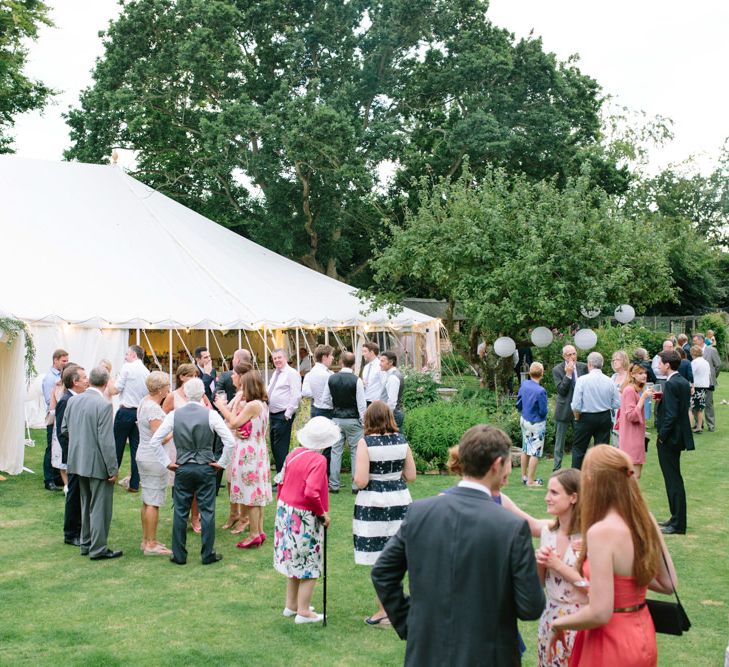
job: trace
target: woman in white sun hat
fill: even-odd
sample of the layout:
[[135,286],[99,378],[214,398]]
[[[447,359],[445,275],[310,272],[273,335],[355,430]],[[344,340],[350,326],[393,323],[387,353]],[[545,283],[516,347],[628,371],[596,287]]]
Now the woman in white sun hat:
[[286,617],[295,616],[295,624],[322,622],[323,615],[315,613],[310,605],[314,587],[322,572],[324,528],[330,525],[326,459],[320,452],[336,443],[340,436],[340,428],[326,417],[319,416],[311,419],[296,435],[301,445],[288,454],[282,472],[282,479],[279,483],[274,535],[274,569],[288,577],[286,605],[282,614]]

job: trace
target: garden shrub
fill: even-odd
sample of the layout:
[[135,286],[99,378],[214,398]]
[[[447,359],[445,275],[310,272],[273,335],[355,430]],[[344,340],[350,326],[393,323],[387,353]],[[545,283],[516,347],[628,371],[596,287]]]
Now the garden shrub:
[[439,399],[437,391],[438,385],[430,373],[416,371],[411,368],[405,368],[403,374],[405,380],[402,399],[404,409],[408,411],[424,404],[431,403]]
[[438,401],[433,403],[422,405],[406,412],[403,430],[413,453],[418,471],[445,469],[448,457],[448,449],[459,442],[464,432],[473,425],[480,423],[492,423],[488,411],[472,404]]

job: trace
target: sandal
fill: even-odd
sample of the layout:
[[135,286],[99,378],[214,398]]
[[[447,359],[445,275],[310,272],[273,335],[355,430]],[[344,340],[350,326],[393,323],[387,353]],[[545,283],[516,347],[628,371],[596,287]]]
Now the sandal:
[[233,527],[236,523],[240,521],[239,515],[229,515],[229,516],[224,525],[220,526],[222,530],[227,530]]
[[150,548],[144,550],[144,556],[152,556],[171,555],[172,551],[163,545],[158,543],[154,547]]
[[379,618],[375,618],[371,616],[364,619],[364,622],[368,625],[374,627],[386,627],[391,626],[391,622],[387,616],[384,616]]
[[541,487],[545,484],[544,483],[543,481],[541,478],[537,479],[532,483],[525,482],[526,486],[530,488]]
[[248,528],[250,524],[250,520],[247,518],[243,519],[238,519],[234,527],[231,531],[231,534],[240,534],[244,532]]

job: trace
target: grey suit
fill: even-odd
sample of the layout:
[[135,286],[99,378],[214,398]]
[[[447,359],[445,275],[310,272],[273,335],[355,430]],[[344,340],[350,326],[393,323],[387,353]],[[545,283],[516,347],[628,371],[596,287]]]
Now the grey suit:
[[713,389],[717,383],[717,376],[721,369],[721,360],[718,350],[713,346],[705,345],[703,349],[703,357],[708,361],[710,368],[710,381],[711,389],[706,390],[705,395],[705,416],[707,429],[710,431],[715,431],[715,418],[713,398],[714,391]]
[[[566,434],[569,426],[574,424],[574,417],[571,407],[575,384],[572,376],[566,376],[565,369],[566,363],[562,362],[552,369],[552,374],[557,389],[554,415],[556,428],[554,454],[554,470],[561,468]],[[577,378],[588,373],[587,365],[582,362],[576,362],[575,367]]]
[[107,541],[112,512],[114,483],[107,480],[117,474],[118,468],[113,431],[113,407],[98,390],[91,388],[86,391],[69,399],[63,418],[61,430],[68,438],[68,472],[78,477],[81,505],[81,553],[92,557],[102,555],[107,549]]
[[[446,664],[452,667],[521,665],[516,619],[531,620],[539,618],[545,605],[545,598],[538,578],[530,531],[526,522],[495,503],[481,490],[458,487],[449,493],[419,501],[411,505],[397,534],[389,540],[372,570],[372,579],[378,596],[399,636],[407,641],[405,664],[419,667]],[[409,574],[410,597],[404,596],[402,582],[406,569]]]

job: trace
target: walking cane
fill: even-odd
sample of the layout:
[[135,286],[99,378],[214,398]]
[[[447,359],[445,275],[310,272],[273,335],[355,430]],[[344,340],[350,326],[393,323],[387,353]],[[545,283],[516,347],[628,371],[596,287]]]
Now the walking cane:
[[328,529],[325,525],[324,529],[323,550],[323,620],[322,624],[326,627],[327,621],[327,535]]

